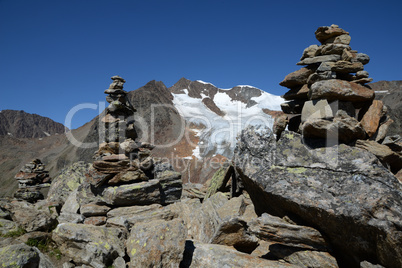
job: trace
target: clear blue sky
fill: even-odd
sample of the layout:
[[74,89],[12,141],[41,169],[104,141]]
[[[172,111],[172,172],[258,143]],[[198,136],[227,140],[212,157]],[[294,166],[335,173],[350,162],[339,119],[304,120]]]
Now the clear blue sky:
[[[402,1],[252,1],[188,0],[184,1],[166,0],[78,0],[0,0],[0,109],[16,109],[49,117],[56,121],[63,123],[66,115],[71,108],[80,103],[97,103],[106,99],[103,91],[111,82],[110,77],[117,74],[126,79],[125,90],[134,90],[153,80],[163,81],[168,88],[182,77],[192,80],[202,80],[210,82],[221,88],[229,88],[239,84],[252,85],[271,93],[281,95],[287,91],[277,84],[289,73],[301,68],[295,65],[305,48],[312,44],[319,44],[314,35],[316,27],[336,24],[351,33],[351,48],[370,55],[371,61],[365,68],[375,80],[402,80],[402,12]],[[78,113],[73,122],[75,128],[95,117],[97,111],[88,109]]]

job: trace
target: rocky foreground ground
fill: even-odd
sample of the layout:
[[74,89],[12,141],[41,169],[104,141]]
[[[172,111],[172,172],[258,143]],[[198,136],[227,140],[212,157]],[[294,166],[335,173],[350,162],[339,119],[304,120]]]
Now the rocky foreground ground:
[[[53,181],[47,199],[33,204],[25,201],[11,200],[1,202],[0,230],[3,235],[0,245],[0,262],[7,267],[26,267],[28,263],[34,267],[119,267],[400,267],[402,256],[402,206],[401,201],[402,185],[391,172],[386,169],[374,155],[364,149],[343,145],[328,149],[322,147],[312,148],[310,144],[304,143],[298,133],[284,132],[279,140],[267,129],[257,129],[253,127],[243,131],[237,147],[235,168],[240,177],[240,191],[232,191],[233,198],[220,181],[226,182],[234,168],[224,167],[214,177],[208,192],[209,198],[204,199],[208,188],[197,185],[165,184],[176,173],[167,167],[158,169],[159,175],[151,182],[135,182],[118,186],[107,186],[100,190],[92,187],[86,178],[91,165],[80,162],[71,166]],[[338,162],[328,161],[328,155],[338,156]],[[173,194],[167,203],[165,197],[174,192],[181,195]]]

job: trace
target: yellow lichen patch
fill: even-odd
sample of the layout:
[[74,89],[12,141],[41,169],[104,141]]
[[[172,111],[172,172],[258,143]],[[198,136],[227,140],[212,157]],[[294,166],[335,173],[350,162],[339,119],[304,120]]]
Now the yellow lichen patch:
[[145,242],[143,246],[144,247],[146,247],[147,243]]
[[290,168],[290,167],[286,169],[288,173],[299,174],[304,173],[308,170],[306,168],[302,167],[294,168]]
[[136,253],[136,249],[134,247],[131,251],[131,255],[135,255]]
[[294,138],[294,134],[290,133],[286,133],[285,136],[285,137],[289,139],[293,139]]
[[79,184],[80,186],[79,182],[72,180],[71,180],[67,182],[67,185],[69,189],[73,191],[78,188]]
[[141,184],[139,185],[133,185],[127,186],[124,188],[132,190],[141,189],[143,185]]

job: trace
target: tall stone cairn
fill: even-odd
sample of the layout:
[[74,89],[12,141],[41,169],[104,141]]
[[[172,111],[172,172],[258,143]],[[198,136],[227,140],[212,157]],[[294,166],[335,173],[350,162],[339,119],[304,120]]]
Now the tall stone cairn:
[[154,145],[136,140],[137,136],[134,124],[134,115],[135,109],[127,99],[127,93],[123,89],[124,79],[118,76],[112,76],[113,82],[105,92],[107,95],[106,100],[110,103],[101,117],[101,123],[104,125],[100,129],[103,133],[101,142],[98,150],[95,154],[95,160],[92,166],[86,175],[86,181],[97,194],[97,198],[101,199],[100,203],[112,206],[146,205],[155,203],[166,204],[174,202],[180,199],[182,190],[181,174],[173,170],[172,166],[168,163],[163,163],[151,156],[151,151],[154,147]]
[[137,137],[136,131],[134,125],[134,112],[137,110],[132,106],[127,97],[127,92],[123,90],[123,86],[126,81],[119,76],[110,77],[113,81],[108,88],[103,92],[107,95],[106,100],[109,104],[105,111],[102,115],[100,133],[102,141],[99,146],[99,150],[95,154],[95,160],[93,164],[93,169],[91,169],[88,177],[93,185],[97,187],[106,182],[110,185],[116,185],[124,182],[128,183],[149,180],[143,170],[138,167],[152,161],[150,155],[153,148],[151,144],[134,141]]
[[287,75],[280,85],[290,89],[283,97],[287,102],[283,103],[281,107],[285,115],[277,119],[275,132],[278,136],[288,123],[288,129],[300,133],[307,138],[335,139],[347,143],[353,142],[358,139],[363,140],[371,139],[377,141],[382,141],[386,136],[387,130],[391,122],[386,113],[386,108],[381,101],[374,100],[374,91],[365,84],[372,81],[364,67],[370,60],[369,56],[351,49],[350,44],[351,38],[349,33],[335,25],[318,27],[315,33],[316,38],[322,45],[311,45],[304,50],[301,58],[297,65],[305,66],[300,69]]
[[45,166],[40,159],[35,159],[30,162],[24,165],[20,170],[15,176],[15,178],[18,182],[19,189],[14,193],[14,198],[21,199],[25,200],[32,203],[44,198],[44,195],[40,192],[41,189],[50,187],[51,177],[50,179],[48,171],[46,171]]

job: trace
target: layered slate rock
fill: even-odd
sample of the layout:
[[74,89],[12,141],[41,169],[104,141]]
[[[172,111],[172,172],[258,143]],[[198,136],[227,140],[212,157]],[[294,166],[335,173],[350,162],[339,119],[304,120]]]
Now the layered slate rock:
[[294,221],[319,229],[338,257],[338,262],[344,265],[356,265],[365,260],[388,267],[400,267],[402,258],[402,187],[394,175],[385,168],[374,155],[362,149],[342,144],[331,147],[319,147],[316,140],[303,139],[300,134],[284,131],[278,142],[270,130],[251,127],[242,131],[235,152],[236,169],[259,214],[266,212],[279,217],[288,217]]

